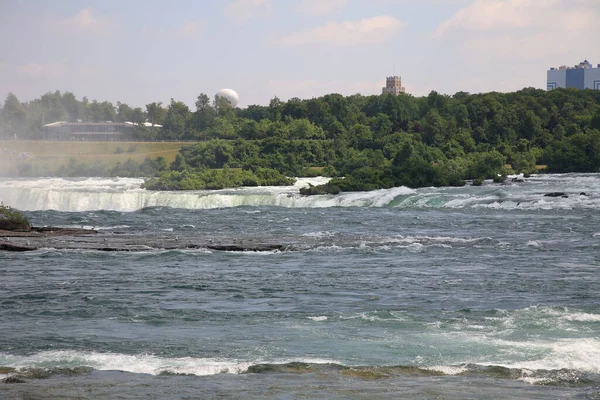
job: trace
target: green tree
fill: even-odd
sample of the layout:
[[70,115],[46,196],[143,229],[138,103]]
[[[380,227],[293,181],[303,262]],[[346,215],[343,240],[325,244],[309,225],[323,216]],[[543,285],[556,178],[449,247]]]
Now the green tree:
[[188,107],[185,103],[172,99],[169,105],[167,108],[165,117],[163,123],[163,130],[169,139],[183,139],[187,132],[187,123],[190,115],[190,111]]
[[154,102],[146,105],[146,111],[148,122],[154,125],[154,124],[159,125],[163,125],[165,117],[167,112],[165,108],[162,106],[162,102]]

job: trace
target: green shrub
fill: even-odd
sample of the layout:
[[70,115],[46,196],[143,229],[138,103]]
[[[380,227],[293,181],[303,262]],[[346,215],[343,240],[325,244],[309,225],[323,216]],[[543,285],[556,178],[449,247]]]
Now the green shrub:
[[485,179],[481,177],[473,180],[472,185],[473,186],[482,186],[483,182]]
[[499,175],[494,176],[493,181],[495,183],[501,183],[505,182],[506,178],[507,178],[506,175],[502,175],[498,174]]
[[218,169],[201,168],[192,170],[190,169],[182,172],[176,171],[170,171],[162,173],[158,178],[147,179],[141,187],[150,190],[215,190],[227,188],[232,188],[244,186],[290,186],[295,183],[295,179],[287,177],[274,169],[262,168],[258,168],[254,171],[228,168]]
[[31,227],[27,219],[21,212],[3,204],[4,203],[0,203],[0,229],[5,230],[31,231]]
[[332,184],[329,182],[322,185],[315,186],[309,183],[309,187],[304,187],[299,190],[300,194],[307,196],[314,195],[335,194],[339,194],[341,190],[339,186]]

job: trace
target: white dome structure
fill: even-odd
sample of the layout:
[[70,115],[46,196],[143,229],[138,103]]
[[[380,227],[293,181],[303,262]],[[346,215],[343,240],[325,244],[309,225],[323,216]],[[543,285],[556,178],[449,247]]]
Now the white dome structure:
[[234,109],[237,105],[239,101],[239,97],[237,93],[234,90],[230,89],[222,89],[215,95],[215,99],[223,98],[227,100],[230,104]]

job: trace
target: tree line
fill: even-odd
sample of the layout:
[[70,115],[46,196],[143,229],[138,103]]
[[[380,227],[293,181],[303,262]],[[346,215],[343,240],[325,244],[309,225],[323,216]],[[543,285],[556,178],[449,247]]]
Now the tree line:
[[[327,175],[344,178],[334,180],[329,186],[314,191],[366,190],[404,185],[412,187],[458,185],[469,179],[478,180],[491,178],[511,172],[534,173],[538,164],[545,164],[550,172],[600,172],[600,91],[589,90],[559,89],[548,92],[538,89],[526,88],[517,92],[472,94],[460,92],[450,96],[432,91],[428,96],[416,97],[409,95],[342,96],[336,93],[305,100],[294,98],[284,102],[274,97],[267,106],[252,105],[242,109],[232,109],[225,100],[215,104],[206,94],[199,94],[193,111],[183,102],[172,100],[165,107],[159,102],[148,104],[145,110],[118,103],[79,101],[70,93],[49,93],[29,103],[22,103],[10,93],[0,111],[0,135],[32,139],[41,138],[41,117],[61,120],[150,122],[162,125],[161,129],[137,128],[134,134],[138,140],[192,140],[198,143],[183,148],[165,174],[207,175],[202,170],[229,168],[253,172],[271,170],[289,176],[307,175],[315,166]],[[164,175],[163,188],[169,179]]]

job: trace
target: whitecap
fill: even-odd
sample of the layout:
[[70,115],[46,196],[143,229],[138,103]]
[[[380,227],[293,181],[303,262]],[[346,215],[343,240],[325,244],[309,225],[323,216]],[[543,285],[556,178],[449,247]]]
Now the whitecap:
[[569,321],[580,322],[600,322],[600,315],[598,314],[582,313],[575,313],[567,315],[561,317]]
[[130,355],[115,353],[82,352],[71,350],[47,351],[27,356],[19,356],[0,353],[0,365],[6,366],[21,370],[31,368],[61,368],[88,367],[98,370],[111,370],[154,375],[165,373],[204,376],[226,373],[231,374],[246,373],[251,366],[259,364],[285,364],[293,362],[301,362],[315,364],[323,364],[336,363],[338,361],[315,358],[264,360],[265,359],[249,360],[186,357],[176,358],[164,358],[149,354]]
[[466,366],[447,366],[440,365],[436,366],[422,367],[422,369],[427,370],[443,373],[445,375],[457,375],[467,371],[467,370]]

